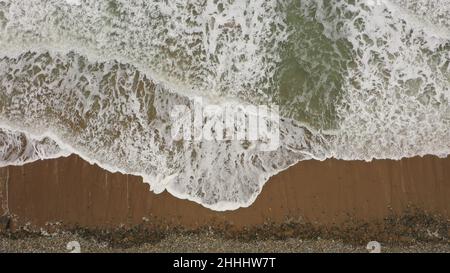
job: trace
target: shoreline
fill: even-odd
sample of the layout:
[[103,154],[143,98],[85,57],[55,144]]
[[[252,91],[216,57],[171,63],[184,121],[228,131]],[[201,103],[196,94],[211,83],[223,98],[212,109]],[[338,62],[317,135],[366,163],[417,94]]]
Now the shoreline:
[[[5,215],[0,222],[3,239],[13,237],[17,239],[68,232],[96,239],[117,247],[139,247],[140,243],[162,236],[162,240],[168,236],[201,236],[206,231],[211,231],[224,240],[235,240],[247,242],[274,240],[287,241],[300,238],[316,242],[317,238],[362,246],[366,242],[374,239],[394,246],[413,245],[419,243],[448,245],[450,241],[450,159],[431,156],[409,158],[398,161],[390,160],[376,160],[371,162],[330,160],[320,161],[303,161],[273,177],[269,180],[252,206],[232,211],[221,212],[213,211],[191,201],[178,199],[165,192],[157,195],[149,191],[149,186],[139,177],[108,172],[95,165],[91,165],[77,156],[73,155],[66,158],[43,160],[24,165],[0,168],[0,215]],[[122,238],[128,238],[129,242],[123,244]]]

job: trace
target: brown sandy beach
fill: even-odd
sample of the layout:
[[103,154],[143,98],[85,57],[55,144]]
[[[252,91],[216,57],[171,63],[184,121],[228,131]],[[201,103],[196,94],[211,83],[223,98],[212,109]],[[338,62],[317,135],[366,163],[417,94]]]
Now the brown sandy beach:
[[450,232],[450,158],[441,159],[431,156],[410,158],[399,161],[381,160],[370,162],[330,160],[301,162],[270,179],[253,205],[249,207],[227,212],[214,212],[190,201],[175,198],[167,192],[157,195],[149,191],[149,187],[138,177],[116,173],[112,174],[73,155],[67,158],[40,161],[22,166],[13,166],[0,169],[0,190],[1,208],[0,215],[7,214],[2,220],[3,229],[10,238],[21,238],[13,234],[22,234],[25,228],[27,235],[30,231],[51,232],[58,230],[74,231],[86,238],[98,238],[120,246],[129,247],[152,241],[151,237],[177,233],[181,236],[203,236],[205,231],[226,239],[250,241],[254,239],[261,241],[282,239],[287,243],[292,238],[316,239],[323,238],[332,245],[335,241],[362,244],[371,240],[376,240],[395,245],[425,243],[439,244],[440,248],[448,251]]

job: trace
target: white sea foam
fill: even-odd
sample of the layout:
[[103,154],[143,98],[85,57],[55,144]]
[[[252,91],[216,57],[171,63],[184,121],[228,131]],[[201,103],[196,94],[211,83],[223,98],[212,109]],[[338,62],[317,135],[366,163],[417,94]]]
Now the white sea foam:
[[[244,105],[272,104],[279,98],[275,76],[281,60],[280,49],[292,34],[285,14],[290,5],[271,0],[245,1],[129,1],[121,0],[97,1],[20,0],[0,1],[0,129],[0,164],[21,164],[41,158],[51,158],[76,153],[86,160],[110,171],[141,175],[156,193],[167,190],[175,196],[192,200],[214,210],[227,210],[251,205],[270,176],[302,160],[311,159],[323,160],[332,157],[343,159],[399,158],[425,154],[448,155],[450,151],[450,94],[448,1],[413,1],[408,4],[401,0],[379,1],[372,5],[366,1],[321,1],[303,0],[296,8],[307,17],[320,23],[324,35],[332,41],[345,40],[351,45],[352,58],[348,64],[339,101],[335,101],[338,128],[329,130],[294,119],[288,114],[280,120],[280,145],[277,150],[263,151],[257,147],[264,144],[259,140],[245,141],[240,140],[176,141],[172,138],[170,113],[178,104],[192,110],[197,97],[236,112]],[[281,105],[286,113],[291,113],[295,104]],[[298,95],[292,101],[303,101],[308,98]]]
[[37,138],[35,139],[30,137],[25,133],[6,129],[2,125],[3,129],[0,129],[0,167],[15,165],[21,165],[42,159],[46,159],[62,157],[70,155],[67,151],[63,150],[51,139],[46,137],[42,138]]
[[[322,155],[325,145],[309,146],[313,143],[321,138],[299,126],[294,126],[295,122],[286,120],[281,135],[284,146],[275,151],[265,152],[256,148],[263,144],[258,140],[245,143],[241,140],[226,141],[176,142],[171,137],[170,117],[171,111],[177,104],[193,107],[194,100],[170,92],[149,80],[132,66],[113,61],[102,63],[91,63],[84,57],[71,52],[66,55],[32,52],[13,58],[0,59],[0,70],[4,72],[0,77],[2,99],[0,123],[20,131],[28,132],[33,138],[42,137],[51,138],[66,151],[78,154],[89,162],[97,164],[111,171],[140,175],[150,184],[153,191],[160,192],[166,189],[176,196],[193,200],[215,209],[234,209],[242,205],[248,205],[254,200],[269,176],[301,159],[310,158],[311,154]],[[221,104],[228,104],[227,110],[241,106],[225,101]]]
[[[336,157],[346,159],[361,159],[386,158],[397,159],[418,155],[450,153],[450,67],[450,34],[448,26],[444,32],[441,27],[435,28],[421,21],[415,16],[389,1],[382,1],[382,5],[372,7],[368,10],[359,9],[354,22],[344,24],[348,39],[354,46],[357,66],[349,71],[344,98],[338,111],[342,119],[334,153]],[[433,1],[441,11],[450,12],[450,6],[443,1]],[[364,23],[359,25],[355,23],[358,18],[364,18]],[[421,4],[420,0],[416,2],[417,6]]]
[[250,99],[267,95],[261,91],[268,83],[275,68],[275,63],[279,58],[276,50],[277,46],[286,36],[283,18],[276,10],[277,3],[269,0],[245,1],[143,1],[110,0],[100,1],[86,0],[75,6],[70,6],[59,0],[31,0],[29,1],[3,1],[3,30],[0,35],[0,45],[5,52],[17,51],[21,54],[24,49],[32,49],[41,48],[66,52],[72,50],[87,56],[93,61],[114,59],[124,63],[131,63],[142,71],[152,75],[152,80],[161,81],[174,87],[174,91],[181,92],[185,90],[190,96],[194,93],[211,97],[219,96],[240,97]]

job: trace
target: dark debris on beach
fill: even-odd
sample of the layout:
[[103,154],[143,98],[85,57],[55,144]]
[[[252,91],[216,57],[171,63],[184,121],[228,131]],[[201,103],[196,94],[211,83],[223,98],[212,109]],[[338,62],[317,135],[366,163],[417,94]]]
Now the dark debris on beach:
[[268,221],[263,225],[238,229],[229,224],[213,224],[193,230],[170,226],[156,220],[145,222],[141,225],[129,228],[125,226],[113,229],[64,228],[60,227],[52,232],[26,226],[13,231],[4,228],[0,236],[0,249],[4,252],[67,252],[65,246],[60,244],[72,238],[78,239],[88,252],[242,252],[367,252],[366,246],[369,241],[378,241],[383,245],[386,251],[401,252],[450,252],[450,221],[421,212],[415,211],[399,217],[390,217],[381,222],[370,223],[359,223],[355,222],[329,226],[320,226],[300,220],[288,219],[283,224],[278,224]]

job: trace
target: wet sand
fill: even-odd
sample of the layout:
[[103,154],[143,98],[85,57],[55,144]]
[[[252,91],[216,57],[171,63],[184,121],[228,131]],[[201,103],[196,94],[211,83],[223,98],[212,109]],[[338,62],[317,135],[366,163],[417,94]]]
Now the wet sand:
[[[166,192],[157,195],[149,191],[149,186],[138,177],[108,172],[83,160],[76,155],[65,158],[39,161],[22,166],[13,166],[0,169],[0,196],[1,206],[0,215],[6,213],[10,216],[7,229],[11,231],[18,230],[25,226],[51,231],[56,229],[72,230],[81,228],[91,230],[113,230],[119,227],[127,229],[144,225],[155,227],[156,223],[165,230],[176,229],[196,230],[210,227],[234,231],[234,236],[247,232],[251,234],[274,229],[270,236],[280,231],[289,233],[284,238],[303,236],[299,229],[313,234],[307,238],[314,238],[317,234],[327,237],[327,231],[332,239],[349,239],[354,231],[362,241],[376,235],[387,240],[402,238],[404,233],[410,237],[409,242],[417,240],[415,233],[425,233],[422,239],[428,236],[448,244],[450,211],[450,158],[441,159],[431,156],[404,159],[400,161],[380,160],[371,162],[330,160],[322,161],[303,161],[270,179],[253,205],[249,207],[227,212],[214,212],[190,201],[177,199]],[[287,230],[282,226],[288,223],[296,223],[293,228]],[[418,211],[421,217],[403,217]],[[413,226],[420,226],[420,231],[415,230]]]

